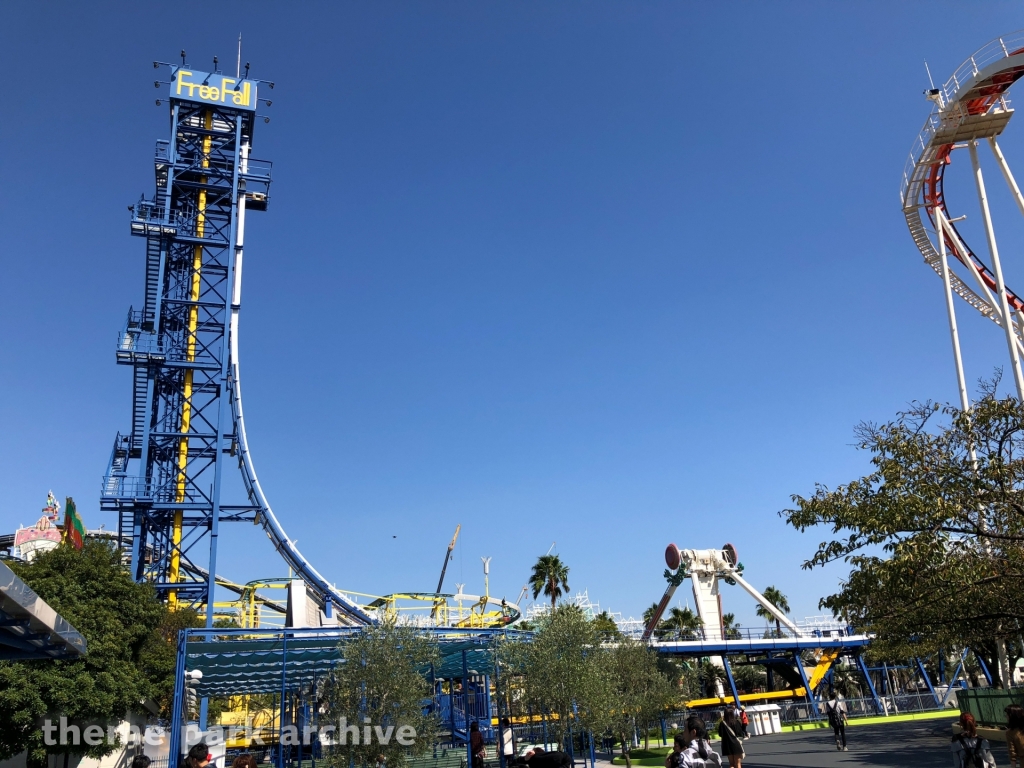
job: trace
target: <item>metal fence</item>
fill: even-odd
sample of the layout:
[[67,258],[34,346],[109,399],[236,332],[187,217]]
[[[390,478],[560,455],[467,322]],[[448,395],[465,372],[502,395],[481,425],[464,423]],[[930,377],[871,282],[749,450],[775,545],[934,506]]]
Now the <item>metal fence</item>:
[[[939,710],[943,708],[938,706],[930,692],[900,694],[893,696],[880,697],[881,710],[873,698],[848,698],[843,700],[846,705],[848,716],[852,718],[886,715],[892,715]],[[818,702],[819,716],[815,716],[810,704],[804,699],[787,702],[777,702],[780,708],[780,718],[783,723],[798,723],[824,719],[824,702]]]
[[955,691],[958,705],[961,712],[972,714],[979,725],[990,727],[1006,726],[1005,708],[1012,704],[1024,705],[1024,689],[1018,688],[1007,691],[1002,689],[974,688]]

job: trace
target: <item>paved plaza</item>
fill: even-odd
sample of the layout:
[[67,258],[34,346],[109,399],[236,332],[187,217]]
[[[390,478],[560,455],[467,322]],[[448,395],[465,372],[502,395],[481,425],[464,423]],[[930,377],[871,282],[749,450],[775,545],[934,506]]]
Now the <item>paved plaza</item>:
[[[836,751],[831,728],[751,738],[744,742],[746,754],[743,768],[823,768],[865,766],[876,766],[880,768],[949,768],[952,764],[950,749],[951,725],[955,718],[937,720],[914,721],[847,727],[848,752]],[[995,743],[992,750],[998,767],[1010,766],[1005,743]],[[605,768],[611,768],[610,763],[604,763]]]
[[[849,752],[840,752],[835,749],[832,730],[827,729],[781,734],[769,737],[751,739],[745,742],[747,754],[744,766],[750,768],[791,766],[795,767],[812,766],[827,768],[834,766],[869,766],[911,768],[949,767],[952,763],[950,749],[951,727],[954,717],[947,720],[916,721],[848,727],[847,732]],[[1005,743],[993,744],[994,755],[998,766],[1009,766]]]

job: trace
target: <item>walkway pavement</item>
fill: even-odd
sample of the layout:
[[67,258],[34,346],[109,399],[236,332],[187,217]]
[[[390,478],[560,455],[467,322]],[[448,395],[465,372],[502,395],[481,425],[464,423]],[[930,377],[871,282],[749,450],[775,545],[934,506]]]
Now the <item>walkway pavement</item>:
[[[743,762],[744,768],[847,768],[871,766],[881,768],[947,768],[952,765],[950,747],[952,718],[945,720],[920,721],[858,726],[847,729],[849,752],[836,751],[831,728],[750,738],[744,742],[746,757]],[[994,743],[992,747],[997,766],[1009,766],[1005,743]],[[612,768],[609,762],[598,760],[597,768]]]

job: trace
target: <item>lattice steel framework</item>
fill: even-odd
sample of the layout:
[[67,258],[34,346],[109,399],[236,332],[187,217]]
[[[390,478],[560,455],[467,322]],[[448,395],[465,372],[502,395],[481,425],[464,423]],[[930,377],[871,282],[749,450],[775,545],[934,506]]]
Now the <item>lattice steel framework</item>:
[[131,308],[117,344],[116,360],[133,369],[132,429],[116,437],[101,496],[101,508],[118,512],[121,542],[131,542],[130,559],[134,578],[152,583],[171,603],[200,606],[212,599],[219,523],[256,519],[259,504],[231,506],[221,504],[224,457],[237,452],[237,431],[230,401],[228,341],[239,234],[239,205],[265,210],[271,176],[269,163],[248,161],[255,119],[256,82],[177,67],[172,69],[170,105],[171,138],[157,143],[155,160],[156,192],[152,199],[142,198],[131,210],[131,233],[146,240],[145,295],[142,309]]

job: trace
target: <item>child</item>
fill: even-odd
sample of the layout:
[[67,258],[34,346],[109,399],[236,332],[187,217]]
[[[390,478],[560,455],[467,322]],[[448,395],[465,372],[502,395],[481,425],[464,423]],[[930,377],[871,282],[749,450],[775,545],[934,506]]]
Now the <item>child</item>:
[[996,764],[990,750],[989,742],[978,737],[975,718],[969,713],[963,713],[960,717],[961,734],[953,737],[951,747],[953,754],[953,768],[975,768],[980,765],[986,768],[995,768]]

